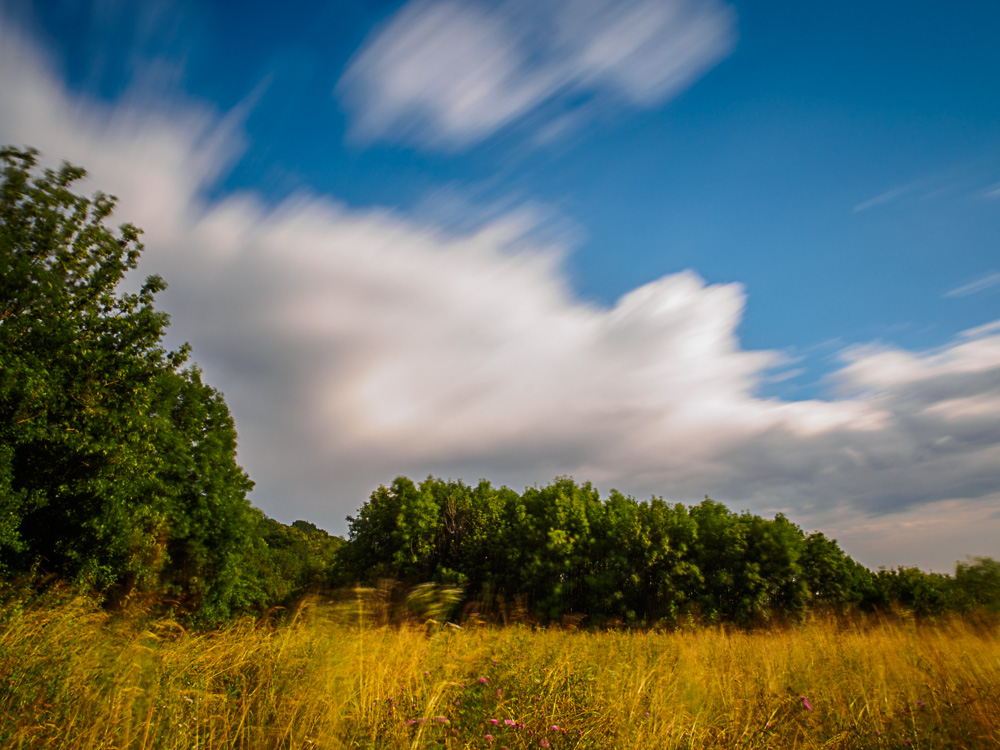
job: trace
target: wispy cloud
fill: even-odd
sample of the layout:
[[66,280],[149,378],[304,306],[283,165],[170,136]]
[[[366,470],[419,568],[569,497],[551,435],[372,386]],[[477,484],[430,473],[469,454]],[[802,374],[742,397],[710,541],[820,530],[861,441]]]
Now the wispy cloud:
[[729,53],[735,41],[735,13],[717,0],[557,0],[534,4],[510,1],[496,4],[466,0],[413,0],[370,36],[337,85],[336,93],[352,116],[351,135],[360,141],[389,140],[444,150],[460,150],[484,139],[504,127],[534,112],[537,132],[550,135],[568,127],[569,96],[638,107],[650,107],[662,103],[684,89]]
[[876,206],[892,202],[911,191],[914,187],[911,185],[904,185],[884,192],[877,195],[854,206],[853,211],[855,213],[863,212]]
[[499,213],[471,230],[380,209],[348,209],[330,197],[300,194],[271,209],[250,192],[206,204],[202,187],[224,169],[239,143],[239,124],[189,106],[166,113],[132,102],[111,106],[70,97],[32,47],[0,28],[0,141],[38,145],[54,160],[64,156],[91,169],[90,185],[122,196],[118,217],[146,228],[143,273],[161,272],[171,284],[162,299],[179,340],[189,339],[210,383],[224,390],[240,431],[240,457],[258,484],[254,497],[266,512],[285,519],[308,518],[336,531],[375,486],[399,474],[484,478],[520,487],[568,473],[639,495],[659,494],[689,502],[707,494],[742,508],[788,508],[801,523],[819,525],[825,513],[852,530],[868,518],[948,501],[972,519],[1000,493],[1000,332],[986,328],[929,353],[882,347],[855,347],[842,354],[834,400],[791,402],[755,396],[768,374],[789,361],[777,352],[744,350],[737,335],[746,300],[740,284],[707,284],[693,271],[665,276],[632,290],[608,308],[587,304],[572,295],[561,262],[565,245],[541,246],[521,214]]
[[1000,285],[1000,272],[991,271],[980,278],[974,281],[950,290],[943,295],[944,298],[965,297],[980,292],[998,285]]
[[961,337],[966,338],[977,338],[1000,332],[1000,319],[989,323],[966,330],[961,332]]

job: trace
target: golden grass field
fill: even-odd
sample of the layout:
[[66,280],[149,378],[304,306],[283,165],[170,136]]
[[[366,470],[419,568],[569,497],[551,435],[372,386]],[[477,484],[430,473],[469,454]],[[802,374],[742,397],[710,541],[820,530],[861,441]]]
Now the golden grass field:
[[278,623],[247,619],[210,632],[193,632],[171,621],[102,612],[87,599],[71,599],[37,608],[8,604],[0,615],[0,748],[139,749],[496,748],[1000,748],[1000,640],[996,627],[950,622],[927,625],[905,620],[856,622],[810,621],[791,628],[746,632],[704,627],[670,632],[544,630],[525,625],[451,627],[375,626],[359,612],[309,601]]

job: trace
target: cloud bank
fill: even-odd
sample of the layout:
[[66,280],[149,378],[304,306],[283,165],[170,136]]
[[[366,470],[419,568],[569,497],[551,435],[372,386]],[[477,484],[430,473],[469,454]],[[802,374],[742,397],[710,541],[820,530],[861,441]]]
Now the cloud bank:
[[534,113],[539,134],[565,129],[572,119],[612,101],[638,107],[654,107],[681,92],[729,53],[735,41],[735,13],[715,0],[568,0],[534,3],[511,0],[499,4],[450,0],[417,0],[406,5],[370,36],[335,88],[352,119],[351,135],[359,141],[387,140],[443,150],[459,150],[489,137],[502,128]]
[[[171,285],[161,301],[173,318],[174,335],[190,340],[210,382],[224,391],[240,429],[240,458],[258,484],[253,500],[272,516],[311,519],[336,532],[375,486],[400,474],[489,479],[519,488],[565,473],[640,496],[696,501],[703,495],[762,512],[786,511],[798,523],[830,531],[866,563],[911,562],[945,567],[971,547],[1000,537],[994,511],[1000,498],[1000,326],[988,323],[934,352],[914,352],[872,345],[847,349],[832,382],[834,400],[787,402],[757,396],[758,385],[784,360],[777,352],[743,350],[736,333],[747,299],[739,284],[706,284],[693,270],[668,275],[633,290],[606,309],[579,301],[568,287],[559,261],[566,248],[538,245],[523,215],[502,215],[476,231],[457,232],[381,209],[350,210],[328,196],[300,194],[271,209],[249,192],[206,203],[201,193],[240,154],[239,120],[187,105],[162,112],[128,99],[109,106],[69,95],[34,47],[9,31],[0,31],[0,141],[39,146],[52,161],[65,157],[90,169],[88,188],[121,195],[119,216],[147,229],[142,273],[162,273]],[[931,517],[965,519],[963,529],[928,551]],[[885,549],[913,552],[912,559],[884,558]]]

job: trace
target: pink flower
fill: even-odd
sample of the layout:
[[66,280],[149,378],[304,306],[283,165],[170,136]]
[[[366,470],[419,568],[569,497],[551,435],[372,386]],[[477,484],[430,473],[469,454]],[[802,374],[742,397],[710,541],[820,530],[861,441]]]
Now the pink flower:
[[543,738],[540,742],[540,745],[545,748],[549,748],[550,744],[547,740]]
[[562,731],[559,726],[552,724],[554,725],[550,725],[549,729],[555,731]]
[[478,679],[479,682],[483,684],[487,684],[487,678],[483,676],[480,676]]
[[496,718],[493,718],[489,719],[489,722],[494,725],[499,725],[499,720],[495,719]]
[[489,742],[492,742],[494,738],[493,737],[492,735],[488,734],[485,735],[485,740]]
[[800,696],[803,705],[806,710],[813,711],[813,708],[805,696]]

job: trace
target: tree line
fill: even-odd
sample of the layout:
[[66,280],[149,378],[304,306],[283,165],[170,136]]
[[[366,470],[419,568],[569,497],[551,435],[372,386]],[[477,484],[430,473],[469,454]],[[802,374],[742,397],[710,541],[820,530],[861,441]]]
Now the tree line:
[[872,571],[847,556],[837,543],[820,532],[806,533],[780,513],[771,520],[749,512],[737,513],[708,498],[696,505],[671,504],[658,497],[642,502],[614,490],[604,499],[590,484],[563,477],[544,487],[527,488],[522,494],[482,481],[476,486],[430,477],[418,484],[403,476],[375,491],[355,516],[349,517],[350,535],[340,557],[347,578],[373,584],[382,579],[399,580],[406,586],[429,581],[461,587],[470,597],[489,600],[499,594],[509,602],[522,601],[534,617],[555,622],[568,615],[584,615],[595,623],[617,622],[641,626],[670,625],[686,620],[754,625],[777,619],[796,619],[810,609],[833,611],[906,609],[920,615],[1000,609],[1000,563],[985,557],[958,565],[954,576],[924,572],[916,568]]
[[655,498],[643,503],[614,491],[603,500],[591,485],[566,478],[518,493],[508,488],[430,478],[418,484],[403,477],[376,490],[350,521],[347,541],[302,520],[288,526],[265,516],[246,497],[253,483],[237,462],[235,423],[221,394],[204,382],[187,345],[168,351],[163,342],[169,319],[154,303],[165,282],[151,275],[135,294],[118,288],[141,254],[140,230],[130,224],[109,228],[115,198],[99,193],[88,199],[73,192],[84,171],[70,164],[38,171],[35,151],[3,148],[0,190],[0,578],[43,586],[57,580],[100,593],[110,605],[140,594],[209,622],[290,602],[304,593],[391,579],[410,587],[429,582],[461,588],[467,599],[506,597],[543,621],[584,614],[593,621],[648,625],[690,618],[748,624],[800,614],[810,607],[865,608],[907,607],[922,614],[992,608],[1000,603],[1000,564],[987,558],[959,565],[953,577],[908,568],[872,573],[819,532],[806,534],[781,514],[770,520],[748,513],[736,514],[710,499],[690,508]]

